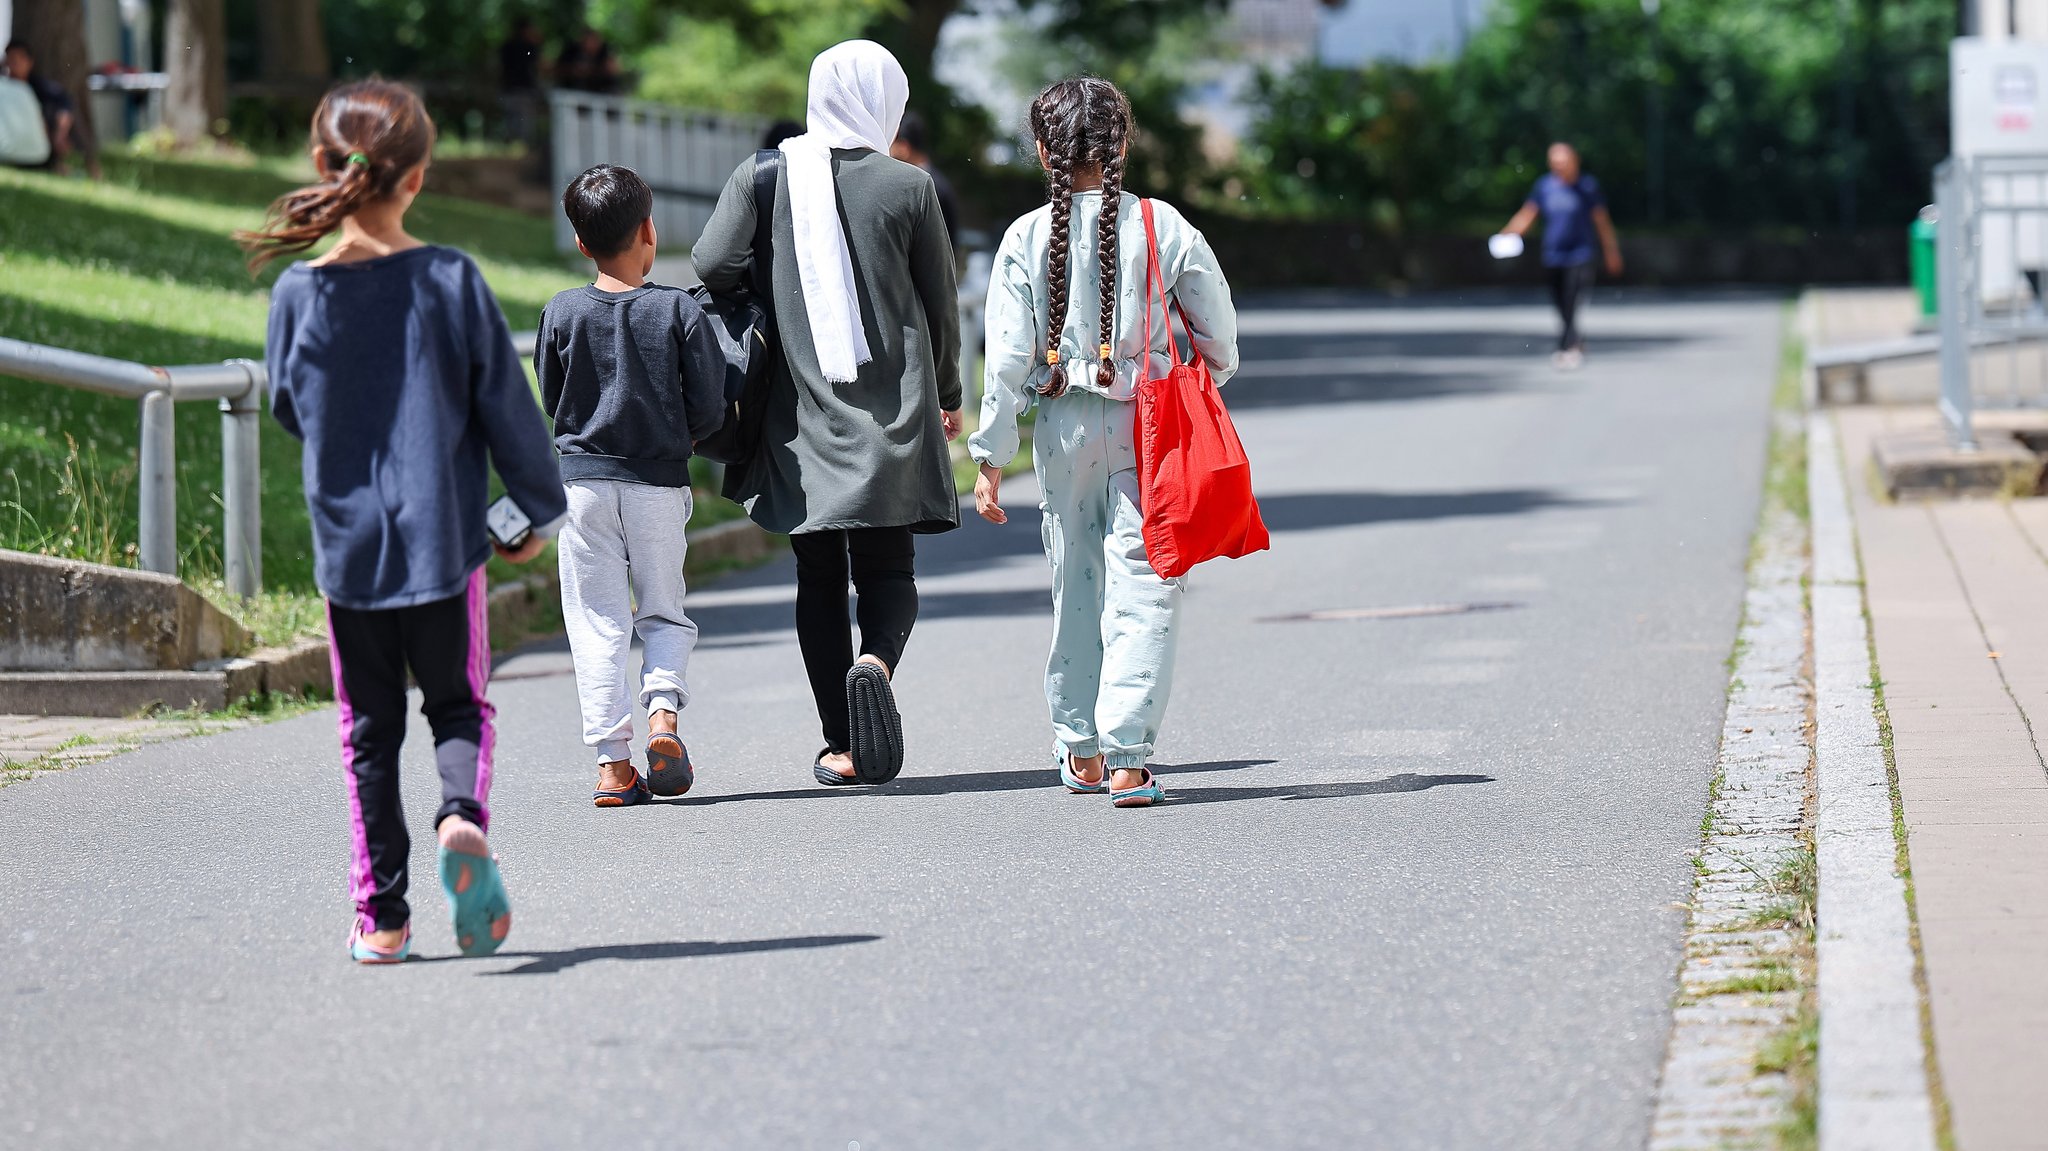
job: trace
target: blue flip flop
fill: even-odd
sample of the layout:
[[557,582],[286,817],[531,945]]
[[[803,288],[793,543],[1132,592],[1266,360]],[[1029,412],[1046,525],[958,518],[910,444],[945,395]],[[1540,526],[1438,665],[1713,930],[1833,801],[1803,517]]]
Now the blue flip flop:
[[1163,788],[1149,768],[1143,768],[1145,782],[1136,788],[1124,789],[1109,788],[1109,791],[1114,807],[1142,807],[1162,803],[1166,797]]
[[410,923],[405,926],[402,938],[397,946],[391,949],[380,948],[368,942],[359,923],[351,931],[349,948],[351,959],[361,965],[383,965],[403,963],[409,956],[411,940]]
[[634,783],[627,787],[616,789],[596,789],[593,794],[593,805],[602,808],[611,808],[635,806],[650,801],[651,795],[647,780],[636,773]]
[[1071,756],[1064,745],[1056,745],[1055,753],[1061,781],[1069,792],[1075,794],[1100,794],[1109,791],[1108,772],[1105,765],[1102,777],[1092,785],[1081,780],[1072,772]]
[[450,904],[457,943],[463,955],[472,957],[489,956],[501,946],[510,927],[511,909],[500,875],[495,856],[481,856],[452,851],[444,846],[439,849],[439,870],[443,888]]
[[[649,736],[646,747],[646,757],[648,762],[647,785],[653,795],[663,797],[677,797],[688,792],[694,781],[694,770],[687,747],[677,734],[661,732]],[[676,751],[672,752],[657,749],[657,741],[673,742]]]

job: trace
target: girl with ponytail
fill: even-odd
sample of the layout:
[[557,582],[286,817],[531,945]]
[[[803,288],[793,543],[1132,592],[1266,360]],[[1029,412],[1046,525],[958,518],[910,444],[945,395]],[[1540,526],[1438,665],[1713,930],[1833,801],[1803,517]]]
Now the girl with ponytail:
[[[970,439],[970,452],[981,466],[975,492],[978,513],[996,525],[1008,522],[999,500],[1002,470],[1020,450],[1019,415],[1036,406],[1033,460],[1043,494],[1043,539],[1053,570],[1054,633],[1046,683],[1061,779],[1070,792],[1110,795],[1116,806],[1147,806],[1165,797],[1148,767],[1171,686],[1181,580],[1159,577],[1146,557],[1137,470],[1136,392],[1143,381],[1164,377],[1170,368],[1166,304],[1147,291],[1150,253],[1140,200],[1122,190],[1132,123],[1128,100],[1107,80],[1080,77],[1051,85],[1033,102],[1029,121],[1048,180],[1050,203],[1012,224],[998,249],[988,297],[985,393],[979,428]],[[1220,385],[1237,369],[1236,320],[1229,288],[1204,237],[1174,207],[1154,200],[1159,270],[1165,293],[1186,314],[1190,339]]]
[[514,563],[534,559],[567,510],[553,449],[500,308],[474,263],[460,251],[421,243],[403,230],[404,215],[423,184],[435,129],[417,96],[401,85],[374,79],[337,86],[324,97],[313,117],[311,153],[319,180],[276,201],[263,228],[238,234],[254,270],[339,232],[339,242],[314,260],[290,264],[273,286],[266,353],[272,414],[303,445],[302,475],[313,534],[316,579],[328,602],[331,662],[353,839],[351,957],[360,963],[397,963],[409,952],[408,832],[399,800],[399,758],[406,725],[408,673],[422,690],[444,796],[436,818],[442,883],[453,910],[455,943],[465,955],[488,955],[499,947],[511,925],[509,905],[485,836],[495,737],[484,689],[490,665],[482,575],[494,545],[485,537],[489,463],[533,528],[523,542],[496,550]]

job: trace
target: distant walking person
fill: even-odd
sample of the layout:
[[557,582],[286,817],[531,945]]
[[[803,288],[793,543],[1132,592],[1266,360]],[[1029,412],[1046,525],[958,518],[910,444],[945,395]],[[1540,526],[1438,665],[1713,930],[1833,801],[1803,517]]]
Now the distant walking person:
[[[1149,806],[1165,796],[1149,767],[1172,683],[1183,582],[1158,575],[1147,555],[1138,475],[1136,393],[1141,382],[1166,378],[1173,359],[1167,300],[1184,316],[1191,343],[1220,385],[1238,369],[1237,322],[1229,288],[1207,239],[1172,206],[1121,191],[1132,120],[1126,97],[1109,81],[1083,77],[1052,84],[1032,104],[1029,122],[1050,184],[1051,203],[1014,222],[998,248],[989,290],[985,398],[969,450],[981,466],[974,493],[979,514],[995,524],[1008,522],[999,500],[1002,471],[1020,449],[1019,415],[1036,405],[1033,460],[1042,491],[1045,547],[1053,570],[1053,640],[1045,678],[1061,780],[1071,793],[1109,794],[1115,806]],[[1155,226],[1158,280],[1151,275]]]
[[604,95],[616,94],[621,84],[621,70],[614,48],[599,30],[586,26],[577,38],[565,44],[561,49],[554,64],[554,77],[558,87]]
[[314,261],[293,263],[273,285],[266,354],[272,415],[303,444],[302,475],[313,534],[316,579],[328,602],[331,659],[354,841],[351,889],[358,911],[349,954],[360,963],[401,963],[410,951],[409,838],[399,791],[409,672],[433,732],[442,799],[437,815],[440,878],[452,908],[457,945],[467,956],[492,954],[510,931],[510,907],[486,838],[495,735],[485,690],[490,667],[483,565],[494,550],[485,530],[490,466],[535,528],[522,547],[498,553],[516,564],[535,558],[566,513],[563,490],[548,435],[502,313],[476,265],[460,251],[420,243],[402,225],[424,179],[436,131],[417,95],[399,84],[370,79],[333,88],[313,113],[312,156],[319,181],[279,198],[261,231],[238,233],[255,269],[340,231],[339,243]]
[[1502,229],[1505,234],[1523,236],[1541,215],[1544,228],[1542,250],[1554,304],[1561,319],[1561,331],[1553,362],[1558,368],[1573,369],[1584,363],[1584,342],[1578,328],[1578,313],[1594,281],[1596,256],[1602,257],[1609,276],[1620,276],[1624,263],[1604,195],[1596,178],[1582,172],[1580,158],[1570,143],[1558,142],[1548,148],[1548,172],[1537,179],[1522,207]]
[[506,139],[529,145],[533,144],[534,124],[539,105],[544,42],[537,26],[530,17],[522,16],[515,19],[511,32],[499,47],[499,97]]
[[[954,260],[933,181],[922,171],[888,155],[909,95],[899,62],[878,44],[857,39],[819,54],[809,74],[807,132],[737,167],[692,254],[698,273],[714,292],[735,292],[753,281],[756,164],[778,161],[766,272],[781,349],[758,457],[728,470],[726,494],[745,503],[757,524],[790,536],[797,563],[796,630],[826,743],[811,768],[823,785],[886,783],[900,772],[905,748],[891,684],[917,615],[914,536],[957,528],[959,513],[947,442],[960,431],[959,335]],[[860,654],[855,658],[847,612],[849,579],[857,596]]]

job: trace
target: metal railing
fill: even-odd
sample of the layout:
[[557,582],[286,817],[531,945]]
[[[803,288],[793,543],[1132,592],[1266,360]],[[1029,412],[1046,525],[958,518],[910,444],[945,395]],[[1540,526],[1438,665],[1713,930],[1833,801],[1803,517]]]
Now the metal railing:
[[[225,583],[231,594],[246,598],[257,594],[262,587],[260,441],[261,398],[269,380],[264,363],[240,358],[216,364],[155,366],[0,337],[0,374],[139,401],[140,410],[137,561],[141,569],[178,576],[176,446],[173,405],[181,401],[217,400],[221,412]],[[531,358],[536,339],[534,332],[514,333],[514,346],[522,357]]]
[[260,395],[268,377],[262,364],[242,358],[214,364],[166,367],[149,365],[0,337],[0,373],[61,386],[136,400],[140,407],[138,564],[145,570],[178,575],[176,464],[174,406],[178,401],[218,400],[222,423],[225,581],[232,595],[252,596],[261,589]]
[[[611,163],[633,168],[654,191],[654,220],[658,233],[679,249],[693,244],[709,220],[723,186],[737,166],[757,149],[767,126],[766,119],[683,109],[655,103],[558,89],[549,95],[553,188],[565,188],[573,178],[596,163]],[[564,252],[575,252],[575,232],[559,211],[555,220],[557,247]]]
[[2048,273],[2048,156],[1953,157],[1936,168],[1938,322],[1940,337],[1941,411],[1952,442],[1963,451],[1977,448],[1972,419],[1978,406],[2029,406],[2048,403],[2048,308],[2044,308],[2044,273]]

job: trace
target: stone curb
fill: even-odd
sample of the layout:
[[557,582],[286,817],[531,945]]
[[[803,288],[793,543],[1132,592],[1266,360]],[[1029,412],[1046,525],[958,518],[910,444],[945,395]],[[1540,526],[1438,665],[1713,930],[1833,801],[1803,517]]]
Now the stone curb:
[[[288,646],[256,650],[242,657],[200,663],[193,670],[77,673],[0,673],[0,713],[125,717],[152,707],[219,710],[250,696],[272,691],[325,696],[333,692],[329,646],[326,638],[307,636]],[[777,552],[780,539],[744,518],[688,534],[689,566],[754,563]],[[497,634],[523,628],[559,594],[558,575],[551,570],[491,588],[486,602],[490,628]]]
[[1809,414],[1809,495],[1812,538],[1812,599],[1816,732],[1818,899],[1817,961],[1820,1020],[1818,1099],[1820,1151],[1934,1151],[1935,1133],[1904,884],[1897,872],[1894,815],[1871,681],[1872,658],[1861,572],[1836,429],[1828,413]]
[[1717,779],[1698,856],[1673,1026],[1658,1090],[1648,1151],[1706,1151],[1769,1145],[1772,1133],[1791,1116],[1792,1086],[1786,1074],[1758,1070],[1759,1054],[1796,1019],[1801,997],[1798,987],[1778,987],[1776,976],[1804,965],[1795,929],[1757,919],[1786,895],[1777,881],[1784,866],[1802,856],[1810,753],[1805,725],[1811,693],[1805,675],[1807,624],[1802,579],[1806,573],[1805,530],[1792,511],[1767,501],[1758,524],[1717,761]]

